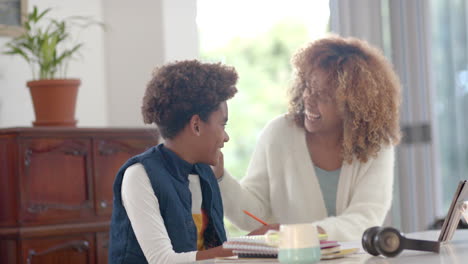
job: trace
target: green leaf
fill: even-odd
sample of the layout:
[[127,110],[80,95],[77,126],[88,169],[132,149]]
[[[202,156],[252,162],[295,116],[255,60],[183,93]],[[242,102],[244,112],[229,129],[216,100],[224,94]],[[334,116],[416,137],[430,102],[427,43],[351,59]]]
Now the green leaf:
[[37,6],[34,6],[33,9],[32,14],[31,12],[28,16],[28,20],[31,21],[35,22],[35,18],[36,20],[38,9],[37,11]]
[[30,63],[30,59],[26,53],[22,50],[19,48],[15,47],[11,47],[11,49],[10,50],[5,52],[5,54],[12,55],[19,55],[25,59],[28,63]]
[[[85,17],[71,17],[63,19],[54,19],[46,18],[49,13],[53,9],[49,8],[41,11],[35,5],[31,12],[26,16],[27,20],[23,25],[24,33],[6,44],[7,49],[3,53],[9,55],[16,55],[21,57],[29,63],[34,75],[36,67],[40,79],[53,78],[58,71],[63,69],[66,70],[67,63],[79,50],[83,45],[83,43],[73,43],[72,35],[70,33],[72,27],[80,27],[85,28],[92,25],[102,25],[97,22]],[[81,24],[73,22],[82,22]]]
[[49,9],[44,10],[42,13],[37,16],[36,21],[36,22],[38,21],[48,13],[51,11],[51,8],[47,8]]

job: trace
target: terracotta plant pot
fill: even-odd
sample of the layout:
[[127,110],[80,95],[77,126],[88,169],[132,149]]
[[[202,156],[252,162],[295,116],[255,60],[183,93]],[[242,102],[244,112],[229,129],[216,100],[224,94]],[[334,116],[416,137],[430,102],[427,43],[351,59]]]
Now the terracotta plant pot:
[[34,126],[65,126],[72,127],[76,126],[75,111],[78,88],[81,83],[80,79],[51,79],[49,80],[36,80],[27,82],[27,86],[30,88],[36,119],[33,123]]

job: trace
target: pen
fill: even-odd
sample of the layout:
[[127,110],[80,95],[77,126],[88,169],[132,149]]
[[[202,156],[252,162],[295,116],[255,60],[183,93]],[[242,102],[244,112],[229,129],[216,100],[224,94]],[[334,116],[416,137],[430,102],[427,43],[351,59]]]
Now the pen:
[[246,210],[243,210],[243,212],[257,221],[263,224],[264,225],[268,225],[267,223],[254,215]]

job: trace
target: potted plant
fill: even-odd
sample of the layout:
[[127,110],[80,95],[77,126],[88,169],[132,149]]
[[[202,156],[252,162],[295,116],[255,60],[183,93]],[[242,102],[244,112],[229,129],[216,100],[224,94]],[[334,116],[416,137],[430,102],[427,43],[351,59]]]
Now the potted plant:
[[11,55],[17,55],[26,60],[32,70],[33,80],[27,82],[32,98],[36,119],[33,123],[34,126],[76,126],[75,110],[78,88],[81,83],[80,79],[68,79],[65,77],[69,61],[74,57],[83,45],[82,43],[72,43],[72,38],[70,34],[70,30],[72,26],[78,26],[85,27],[97,23],[83,17],[72,17],[62,20],[46,18],[46,16],[51,10],[50,8],[40,12],[36,6],[27,16],[26,22],[22,25],[23,33],[6,44],[7,50],[3,53]]

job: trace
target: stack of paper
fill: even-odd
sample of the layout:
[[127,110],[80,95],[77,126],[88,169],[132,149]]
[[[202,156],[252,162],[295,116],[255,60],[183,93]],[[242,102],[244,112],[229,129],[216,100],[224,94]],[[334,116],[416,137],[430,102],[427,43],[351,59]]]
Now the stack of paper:
[[[234,254],[237,254],[241,258],[277,258],[279,249],[277,243],[267,243],[266,237],[263,235],[256,235],[254,236],[245,236],[230,238],[223,244],[223,248],[232,249]],[[356,253],[359,249],[349,249],[341,250],[340,244],[336,241],[328,241],[326,235],[321,235],[319,236],[322,259],[330,259],[337,258]]]
[[240,257],[269,258],[277,258],[278,250],[277,245],[272,245],[267,243],[264,235],[255,235],[251,236],[245,236],[230,238],[223,244],[223,248],[232,249],[234,254],[236,254]]

